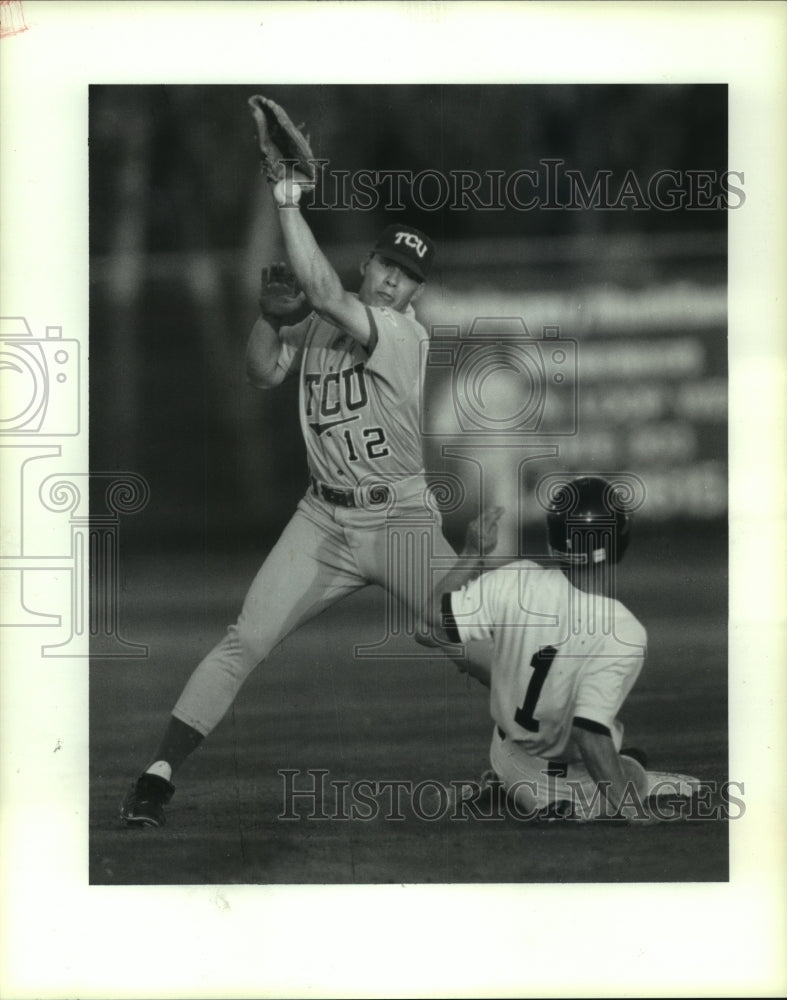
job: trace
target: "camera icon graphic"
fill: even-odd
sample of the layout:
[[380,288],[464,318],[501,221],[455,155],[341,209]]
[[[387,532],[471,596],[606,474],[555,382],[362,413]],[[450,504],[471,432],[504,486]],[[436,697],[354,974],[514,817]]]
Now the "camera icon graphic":
[[72,436],[79,434],[79,343],[75,340],[62,338],[62,327],[47,326],[45,339],[34,337],[25,317],[0,317],[0,435]]
[[[464,336],[457,327],[434,327],[431,340],[422,345],[422,363],[425,367],[423,385],[432,384],[444,400],[449,397],[454,433],[486,435],[575,435],[578,429],[577,341],[561,337],[557,327],[544,327],[540,338],[531,336],[520,317],[481,317],[475,319]],[[429,437],[445,434],[445,422],[436,430],[430,418],[430,406],[422,399],[421,433]]]

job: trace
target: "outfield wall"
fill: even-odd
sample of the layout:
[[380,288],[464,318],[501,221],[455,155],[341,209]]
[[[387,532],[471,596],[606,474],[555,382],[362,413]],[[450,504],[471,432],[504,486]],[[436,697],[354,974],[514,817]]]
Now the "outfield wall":
[[[503,292],[487,287],[425,298],[421,314],[433,329],[433,344],[456,344],[457,367],[434,380],[438,390],[431,417],[433,434],[443,433],[448,449],[462,438],[477,443],[477,460],[498,466],[490,491],[508,506],[513,498],[510,467],[540,446],[556,448],[554,456],[530,462],[523,472],[528,493],[537,474],[547,470],[631,472],[641,479],[647,492],[639,514],[645,521],[679,517],[706,519],[724,517],[727,509],[727,361],[726,288],[722,285],[701,285],[685,281],[639,290],[599,287],[577,292]],[[524,517],[540,516],[536,504],[523,503]],[[500,345],[495,372],[495,345]]]

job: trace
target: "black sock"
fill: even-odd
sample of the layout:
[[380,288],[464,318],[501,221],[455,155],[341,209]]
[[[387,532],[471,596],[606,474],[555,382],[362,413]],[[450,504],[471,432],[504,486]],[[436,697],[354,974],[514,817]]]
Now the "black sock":
[[204,738],[200,732],[173,716],[170,721],[153,759],[152,763],[163,761],[169,764],[174,773],[191,753],[200,745]]

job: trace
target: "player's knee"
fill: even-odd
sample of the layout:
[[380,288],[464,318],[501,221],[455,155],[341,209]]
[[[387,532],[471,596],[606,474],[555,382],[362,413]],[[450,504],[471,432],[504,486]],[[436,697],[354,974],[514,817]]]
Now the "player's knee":
[[536,815],[540,807],[545,804],[546,800],[539,796],[538,782],[521,778],[512,782],[508,782],[504,784],[509,810],[519,819],[531,819]]
[[245,672],[250,673],[268,655],[273,644],[273,639],[241,618],[227,629],[227,640],[234,652],[236,658]]

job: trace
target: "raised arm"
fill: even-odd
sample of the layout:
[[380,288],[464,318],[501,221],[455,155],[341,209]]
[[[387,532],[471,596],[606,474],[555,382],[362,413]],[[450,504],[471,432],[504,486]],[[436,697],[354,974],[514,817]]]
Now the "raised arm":
[[371,338],[371,329],[366,307],[353,295],[345,291],[335,270],[319,248],[309,227],[299,209],[301,187],[289,178],[277,182],[273,187],[273,196],[279,210],[279,217],[288,257],[295,274],[311,305],[320,315],[340,326],[365,347]]

